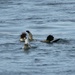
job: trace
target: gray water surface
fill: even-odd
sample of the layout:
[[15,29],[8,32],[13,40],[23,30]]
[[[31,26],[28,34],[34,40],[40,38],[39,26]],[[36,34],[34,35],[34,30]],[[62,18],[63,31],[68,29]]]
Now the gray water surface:
[[[0,0],[0,75],[75,75],[75,0]],[[30,42],[30,46],[31,44],[32,48],[27,50],[22,49],[24,43],[19,41],[20,35],[21,33],[27,31],[25,30],[29,30],[32,32],[34,39],[40,40],[44,40],[50,34],[54,36],[56,38],[54,39],[59,38],[63,39],[63,40],[57,43],[49,44],[39,42],[41,41],[36,41]]]

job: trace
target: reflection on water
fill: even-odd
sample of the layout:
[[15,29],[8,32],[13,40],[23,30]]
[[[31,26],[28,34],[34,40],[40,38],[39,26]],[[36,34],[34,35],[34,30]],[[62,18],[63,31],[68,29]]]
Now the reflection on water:
[[[75,37],[75,24],[74,26],[75,18],[75,7],[74,9],[75,4],[75,0],[54,0],[48,0],[44,1],[40,0],[4,0],[0,0],[0,75],[51,75],[75,75]],[[19,42],[20,34],[25,31],[27,30],[29,30],[32,32],[34,39],[38,40],[30,42],[31,48],[27,50],[22,48],[24,46],[24,42]],[[50,44],[40,42],[40,40],[44,40],[50,34],[52,35],[56,38],[54,39],[60,38],[62,39],[59,42]]]

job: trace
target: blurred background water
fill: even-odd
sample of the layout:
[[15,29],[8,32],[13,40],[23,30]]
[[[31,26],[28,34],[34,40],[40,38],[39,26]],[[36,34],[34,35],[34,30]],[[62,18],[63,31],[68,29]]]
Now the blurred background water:
[[[0,0],[0,75],[75,75],[75,0]],[[50,44],[42,43],[39,41],[34,41],[29,44],[35,48],[32,48],[28,50],[23,50],[22,48],[24,44],[25,43],[20,42],[19,39],[21,33],[27,31],[25,30],[29,30],[32,32],[34,39],[38,39],[41,40],[46,39],[46,37],[50,34],[54,36],[56,38],[61,38],[65,40],[58,43]]]

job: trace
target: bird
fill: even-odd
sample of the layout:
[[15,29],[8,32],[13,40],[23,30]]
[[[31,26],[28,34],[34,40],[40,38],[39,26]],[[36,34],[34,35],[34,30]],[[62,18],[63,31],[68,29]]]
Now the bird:
[[25,31],[28,33],[28,37],[29,41],[32,41],[33,40],[33,36],[31,32],[29,30]]
[[23,42],[25,41],[26,37],[27,34],[25,32],[22,32],[21,36],[20,34],[20,41]]
[[54,39],[54,36],[52,35],[48,35],[46,39],[47,40],[43,40],[40,42],[49,43],[55,43],[59,41],[61,39],[57,38],[59,39]]
[[24,45],[24,49],[28,49],[32,47],[30,46],[28,37],[26,37]]

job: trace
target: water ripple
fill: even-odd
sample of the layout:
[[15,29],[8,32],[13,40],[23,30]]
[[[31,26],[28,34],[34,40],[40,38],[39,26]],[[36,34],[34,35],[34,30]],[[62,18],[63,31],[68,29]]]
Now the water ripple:
[[47,2],[49,3],[45,2],[47,3],[42,3],[36,4],[34,4],[39,6],[40,4],[40,6],[49,5],[53,6],[62,5],[69,5],[73,4],[71,5],[75,4],[75,2]]

